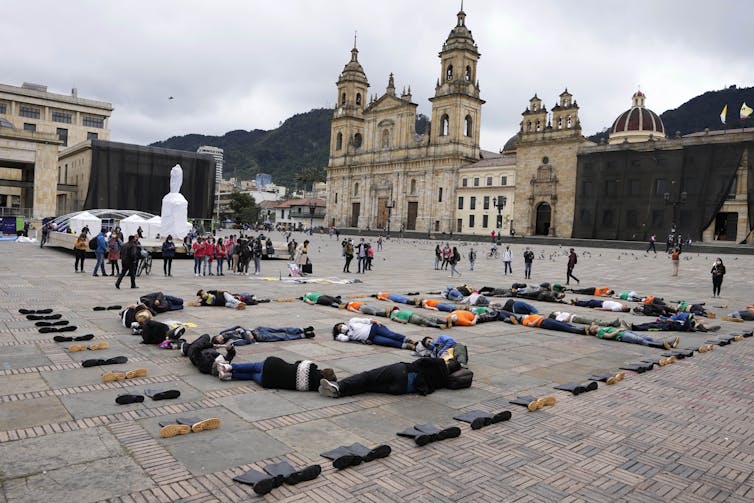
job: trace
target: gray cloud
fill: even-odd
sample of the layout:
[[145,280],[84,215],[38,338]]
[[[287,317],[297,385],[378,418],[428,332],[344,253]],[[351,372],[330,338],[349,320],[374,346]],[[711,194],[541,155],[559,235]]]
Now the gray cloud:
[[[112,139],[143,144],[186,133],[222,134],[233,129],[271,129],[293,114],[334,104],[336,97],[335,80],[350,56],[354,30],[358,30],[359,57],[370,81],[370,94],[383,94],[389,72],[394,72],[398,90],[410,86],[421,113],[430,114],[429,99],[440,72],[437,54],[454,23],[459,1],[387,1],[377,3],[360,0],[217,1],[177,0],[117,2],[40,0],[5,4],[0,41],[5,50],[0,56],[4,83],[19,85],[25,81],[47,84],[51,90],[66,93],[77,86],[80,96],[111,101],[116,108],[111,121]],[[589,134],[609,125],[630,103],[630,97],[639,84],[647,96],[647,105],[658,113],[675,107],[702,92],[732,84],[752,85],[750,49],[754,34],[740,22],[754,18],[754,3],[734,0],[673,2],[652,0],[563,2],[556,0],[529,2],[466,0],[467,21],[482,54],[478,70],[483,97],[482,146],[495,151],[518,129],[520,115],[535,92],[551,107],[566,86],[579,102],[584,133]]]

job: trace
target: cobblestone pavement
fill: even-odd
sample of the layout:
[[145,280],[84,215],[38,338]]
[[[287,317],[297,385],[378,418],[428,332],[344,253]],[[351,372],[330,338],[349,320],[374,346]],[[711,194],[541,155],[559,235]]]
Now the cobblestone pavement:
[[[447,278],[449,272],[432,270],[434,242],[390,240],[376,256],[373,272],[343,275],[339,244],[325,236],[313,236],[312,255],[316,276],[359,278],[363,283],[344,285],[298,285],[276,281],[287,273],[285,261],[263,261],[263,271],[273,282],[252,276],[194,277],[190,260],[174,263],[174,278],[163,277],[159,259],[151,277],[138,279],[140,290],[114,289],[112,278],[92,278],[93,259],[86,259],[87,274],[74,274],[72,255],[28,244],[0,242],[0,502],[77,501],[239,501],[259,499],[249,487],[232,482],[233,475],[285,459],[295,465],[322,464],[324,473],[313,481],[275,489],[264,498],[273,501],[685,501],[753,501],[754,493],[754,337],[641,374],[628,371],[625,381],[577,396],[551,389],[554,384],[587,380],[593,372],[614,371],[623,364],[659,356],[662,350],[495,322],[445,331],[468,346],[475,384],[469,389],[418,396],[365,395],[334,400],[312,393],[265,390],[252,382],[224,381],[198,373],[178,352],[142,345],[117,323],[116,311],[93,311],[92,306],[130,303],[138,293],[160,290],[189,299],[199,287],[247,291],[272,299],[295,297],[308,290],[351,296],[387,291],[399,292],[439,290],[448,284],[507,286],[522,279],[522,245],[513,245],[515,275],[503,277],[501,261],[485,259],[487,244],[475,246],[480,258],[473,273],[464,259],[461,280]],[[679,299],[707,302],[723,328],[717,333],[681,333],[681,347],[697,347],[708,340],[751,327],[752,323],[736,324],[719,319],[728,311],[751,304],[754,257],[729,255],[722,299],[711,299],[710,256],[686,253],[678,277],[673,279],[667,255],[595,249],[582,251],[575,272],[582,286],[608,286]],[[316,339],[240,347],[238,361],[257,361],[274,354],[290,361],[306,358],[334,368],[340,377],[375,366],[410,359],[408,351],[336,342],[329,336],[332,324],[347,317],[344,311],[296,302],[265,303],[240,312],[219,308],[190,308],[159,317],[196,323],[188,337],[234,325],[315,326]],[[73,335],[95,333],[95,341],[109,341],[110,349],[72,353],[17,312],[21,308],[53,308],[79,329]],[[356,440],[371,446],[386,442],[394,449],[389,457],[337,472],[319,453]],[[461,426],[462,436],[420,447],[394,433],[421,422]],[[220,429],[166,439],[160,438],[158,422],[181,416],[220,417]],[[535,246],[534,282],[564,280],[566,257],[559,246]],[[472,409],[513,411],[512,420],[474,431],[451,416]],[[179,388],[180,399],[119,406],[113,400],[124,391],[141,392],[146,388]],[[556,406],[532,412],[507,402],[518,394],[557,396]],[[100,375],[107,369],[147,368],[148,376],[103,384]],[[128,365],[81,368],[83,358],[128,355]],[[613,314],[534,302],[545,314],[555,306],[612,320]],[[413,326],[390,325],[414,338],[442,332]],[[640,320],[633,314],[620,314],[627,320]],[[653,333],[667,339],[675,333]]]

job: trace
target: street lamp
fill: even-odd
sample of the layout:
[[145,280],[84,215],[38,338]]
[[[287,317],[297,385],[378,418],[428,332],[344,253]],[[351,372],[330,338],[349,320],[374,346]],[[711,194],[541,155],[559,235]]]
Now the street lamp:
[[687,201],[688,196],[686,191],[682,191],[679,195],[678,199],[674,201],[671,201],[671,195],[669,192],[665,192],[663,196],[664,200],[666,206],[672,205],[673,209],[673,223],[672,225],[674,233],[676,230],[676,226],[679,220],[678,215],[678,210],[679,206],[684,205]]
[[316,208],[316,204],[312,203],[309,205],[310,217],[310,235],[313,235],[313,220]]
[[394,201],[390,200],[390,201],[386,203],[385,207],[386,207],[388,211],[387,228],[387,238],[391,237],[390,236],[390,229],[391,217],[392,209],[393,209],[395,205]]
[[493,205],[497,208],[498,212],[496,226],[498,230],[498,235],[502,226],[503,219],[502,216],[502,212],[505,207],[507,203],[507,196],[499,196],[493,199]]

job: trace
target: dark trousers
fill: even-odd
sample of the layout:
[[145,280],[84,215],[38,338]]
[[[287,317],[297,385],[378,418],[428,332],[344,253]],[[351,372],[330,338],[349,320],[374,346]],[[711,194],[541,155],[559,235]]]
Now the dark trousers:
[[163,260],[163,266],[164,274],[167,275],[171,274],[173,257],[164,257]]
[[120,273],[120,267],[117,260],[112,260],[110,261],[111,269],[111,276],[115,276],[115,275]]
[[154,320],[150,320],[142,325],[142,342],[145,344],[160,344],[165,340],[170,328],[168,325]]
[[379,393],[385,393],[397,395],[407,393],[407,375],[406,364],[402,363],[395,363],[353,375],[338,382],[340,392],[340,396],[350,396],[368,392]]
[[573,269],[572,267],[568,267],[567,270],[567,280],[566,284],[569,284],[571,278],[573,278],[578,284],[579,282],[579,281],[572,273]]
[[116,287],[120,288],[119,287],[123,279],[126,274],[130,277],[131,285],[132,289],[136,287],[135,281],[136,269],[136,265],[135,263],[123,261],[122,264],[121,271],[116,281]]
[[[723,280],[723,276],[721,275],[719,276],[714,276],[712,277],[713,285],[713,295],[720,295],[721,287]],[[82,270],[83,268],[83,259],[82,261]]]
[[531,273],[532,263],[530,262],[525,262],[525,266],[524,264],[525,270],[525,277],[526,279],[530,279],[531,277]]
[[350,272],[350,264],[353,258],[353,256],[351,255],[346,255],[345,258],[345,264],[343,270],[343,272]]
[[83,273],[84,269],[84,263],[86,252],[85,250],[76,249],[74,250],[75,256],[75,270],[77,271],[79,270],[79,266],[80,264],[80,269]]

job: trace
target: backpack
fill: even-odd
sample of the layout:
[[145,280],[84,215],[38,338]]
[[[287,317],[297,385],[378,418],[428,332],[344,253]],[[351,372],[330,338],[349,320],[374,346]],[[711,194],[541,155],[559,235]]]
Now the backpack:
[[466,368],[462,368],[448,375],[447,381],[446,388],[455,390],[456,389],[461,389],[468,388],[471,386],[473,379],[473,372]]
[[94,236],[93,238],[89,240],[88,246],[90,250],[95,250],[95,252],[98,248],[98,236]]

